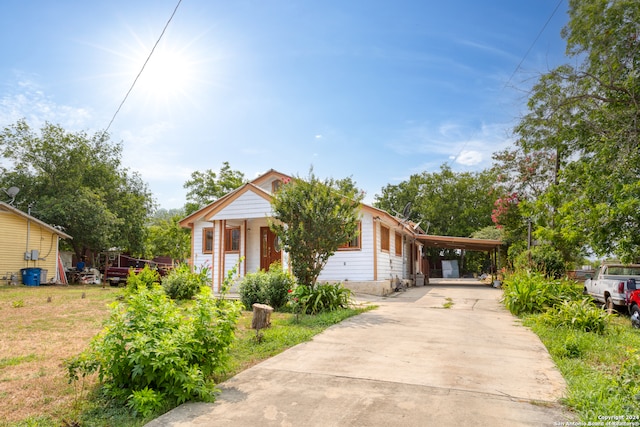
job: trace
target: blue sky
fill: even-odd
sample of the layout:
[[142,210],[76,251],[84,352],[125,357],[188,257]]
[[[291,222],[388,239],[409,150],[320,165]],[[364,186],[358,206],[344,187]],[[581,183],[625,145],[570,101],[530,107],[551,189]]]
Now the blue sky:
[[[250,178],[271,168],[290,174],[306,176],[311,166],[318,177],[351,178],[367,193],[366,202],[371,202],[386,184],[397,184],[416,172],[435,172],[446,162],[456,171],[477,171],[492,166],[491,154],[512,144],[511,129],[526,109],[527,92],[538,75],[566,61],[560,31],[567,21],[567,3],[563,2],[527,55],[527,52],[558,4],[558,0],[340,1],[255,0],[245,1],[183,0],[149,63],[109,129],[112,141],[123,143],[123,164],[141,174],[161,208],[181,208],[185,203],[184,183],[194,170],[219,169],[224,161]],[[47,120],[73,131],[96,132],[106,128],[177,4],[177,0],[56,0],[2,0],[0,8],[0,127],[24,118],[36,130]]]

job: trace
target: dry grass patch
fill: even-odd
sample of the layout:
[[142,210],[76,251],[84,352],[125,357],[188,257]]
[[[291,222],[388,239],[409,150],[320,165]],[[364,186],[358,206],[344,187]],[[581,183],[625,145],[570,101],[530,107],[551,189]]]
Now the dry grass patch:
[[46,414],[63,419],[72,409],[76,396],[73,386],[68,384],[63,360],[81,352],[88,344],[93,336],[101,330],[102,323],[109,313],[108,304],[114,300],[118,290],[111,288],[103,288],[98,285],[72,286],[48,286],[30,287],[20,286],[0,286],[0,317],[2,321],[0,332],[0,421],[2,425]]

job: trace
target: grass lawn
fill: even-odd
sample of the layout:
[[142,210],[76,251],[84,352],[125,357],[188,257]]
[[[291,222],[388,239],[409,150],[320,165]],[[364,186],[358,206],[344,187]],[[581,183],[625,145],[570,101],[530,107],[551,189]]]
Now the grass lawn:
[[[3,323],[0,333],[0,426],[113,426],[138,426],[150,421],[132,417],[125,409],[110,407],[94,396],[96,378],[89,379],[79,388],[67,383],[64,361],[85,349],[92,337],[102,329],[102,322],[110,315],[108,306],[120,293],[119,289],[94,285],[50,286],[32,287],[0,285],[0,317]],[[261,331],[262,339],[256,339],[256,332],[250,329],[252,312],[243,312],[231,352],[232,362],[227,372],[216,378],[216,382],[221,382],[241,371],[294,345],[306,341],[333,324],[372,307],[345,310],[313,316],[301,316],[299,320],[289,313],[272,313],[271,328]]]
[[532,328],[540,337],[567,382],[567,391],[564,403],[579,414],[581,421],[586,424],[590,422],[602,422],[604,417],[619,417],[605,420],[631,423],[619,425],[640,425],[640,329],[632,328],[628,315],[621,315],[612,317],[604,334],[580,331],[565,327],[551,327],[543,321],[543,314],[525,316],[524,324]]
[[101,328],[102,322],[108,315],[108,304],[114,300],[117,290],[110,288],[103,289],[99,286],[46,286],[30,287],[20,286],[0,286],[0,317],[2,321],[0,332],[0,421],[1,425],[48,414],[54,417],[67,413],[74,400],[74,388],[68,384],[62,364],[64,359],[81,352],[90,340]]

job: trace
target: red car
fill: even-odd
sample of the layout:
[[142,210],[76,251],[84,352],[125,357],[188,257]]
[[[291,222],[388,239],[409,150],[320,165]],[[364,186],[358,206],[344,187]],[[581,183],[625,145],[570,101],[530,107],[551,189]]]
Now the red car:
[[640,289],[637,290],[635,280],[631,279],[629,281],[633,280],[633,283],[628,283],[628,290],[626,294],[626,302],[631,318],[632,325],[637,328],[640,328]]

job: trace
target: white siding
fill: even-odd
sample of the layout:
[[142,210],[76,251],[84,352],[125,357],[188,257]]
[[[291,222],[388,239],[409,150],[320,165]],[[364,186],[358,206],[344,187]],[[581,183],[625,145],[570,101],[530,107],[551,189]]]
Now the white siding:
[[196,269],[200,269],[205,266],[210,269],[210,276],[215,278],[214,267],[217,267],[213,261],[213,254],[205,254],[202,252],[203,246],[203,229],[214,227],[214,250],[217,243],[216,230],[214,226],[211,222],[200,221],[194,224],[193,240],[192,244],[193,248],[193,255],[192,264]]
[[377,222],[374,226],[378,226],[376,247],[378,252],[377,257],[378,271],[377,280],[384,280],[395,279],[397,277],[401,279],[404,277],[403,272],[403,256],[395,256],[395,232],[400,231],[389,224],[384,224],[388,227],[390,227],[390,233],[389,252],[380,250],[381,245],[380,242],[381,237],[380,226]]
[[[228,272],[234,268],[240,259],[240,255],[236,253],[230,253],[224,255],[224,260],[225,270],[222,277],[223,282],[226,279]],[[242,275],[242,269],[240,265],[239,267],[236,276],[233,277],[234,282],[231,287],[230,292],[238,292],[238,286],[239,280],[238,274]],[[220,289],[220,287],[217,288]]]
[[272,178],[274,179],[270,179],[264,182],[260,185],[258,187],[270,193],[272,192],[273,184],[273,182],[279,180],[278,178]]
[[256,219],[248,222],[246,260],[247,264],[246,269],[247,273],[257,272],[260,268],[260,228],[268,225],[267,218],[263,219]]
[[318,281],[369,281],[374,279],[373,274],[373,253],[374,249],[373,240],[373,220],[371,214],[364,214],[361,220],[361,250],[357,250],[337,251],[328,261],[325,267],[319,277]]
[[272,215],[272,208],[269,201],[251,191],[248,191],[240,196],[229,205],[216,214],[212,219],[217,220],[224,220],[244,218],[265,218]]

